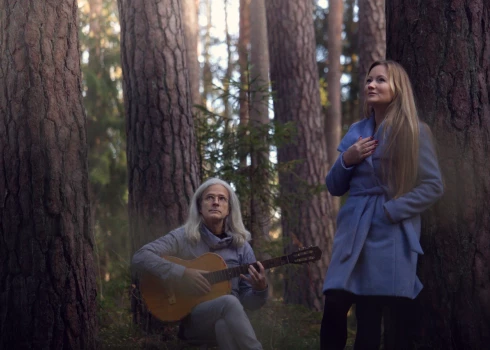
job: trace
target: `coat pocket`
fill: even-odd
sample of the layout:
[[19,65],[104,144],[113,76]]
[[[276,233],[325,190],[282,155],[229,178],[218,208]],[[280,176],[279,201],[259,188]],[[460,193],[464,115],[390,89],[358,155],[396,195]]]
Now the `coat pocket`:
[[407,219],[402,221],[402,227],[409,246],[410,250],[419,254],[422,255],[424,254],[423,250],[420,244],[419,239],[417,232],[416,232],[412,222],[412,219]]

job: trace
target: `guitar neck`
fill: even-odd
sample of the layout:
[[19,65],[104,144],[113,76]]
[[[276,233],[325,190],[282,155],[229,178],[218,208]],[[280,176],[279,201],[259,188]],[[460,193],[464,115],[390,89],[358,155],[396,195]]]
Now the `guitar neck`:
[[[260,268],[256,262],[252,264],[246,264],[231,268],[215,271],[204,274],[204,277],[212,284],[222,282],[240,276],[240,274],[248,274],[248,269],[250,265],[254,266],[254,267],[258,272]],[[266,260],[261,262],[264,268],[264,269],[268,269],[284,265],[289,264],[289,260],[288,256],[283,256],[275,258]]]

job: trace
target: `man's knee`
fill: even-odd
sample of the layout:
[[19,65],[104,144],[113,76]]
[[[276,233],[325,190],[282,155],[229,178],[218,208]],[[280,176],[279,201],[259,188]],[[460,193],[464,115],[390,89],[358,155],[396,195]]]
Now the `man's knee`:
[[242,309],[243,311],[243,307],[238,298],[233,295],[223,295],[225,296],[220,296],[218,299],[221,304],[222,304],[224,308],[229,309]]
[[222,313],[222,317],[226,317],[226,315],[230,315],[233,317],[239,317],[246,314],[244,309],[243,306],[238,298],[233,295],[226,295],[218,298],[219,302],[221,306]]

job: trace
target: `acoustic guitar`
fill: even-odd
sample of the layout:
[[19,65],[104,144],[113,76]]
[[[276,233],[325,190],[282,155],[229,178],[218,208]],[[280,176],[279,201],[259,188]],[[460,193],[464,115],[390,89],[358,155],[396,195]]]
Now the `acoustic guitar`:
[[[174,280],[170,283],[165,283],[159,278],[150,274],[145,274],[141,276],[140,283],[140,290],[144,301],[147,307],[152,314],[159,319],[165,322],[171,322],[180,320],[190,313],[193,307],[205,301],[211,300],[223,295],[231,294],[231,279],[237,277],[241,274],[248,274],[248,269],[251,264],[259,271],[257,263],[240,265],[236,267],[228,268],[224,260],[218,255],[214,253],[206,253],[193,260],[185,260],[170,256],[162,257],[167,260],[189,268],[210,271],[202,275],[211,283],[211,291],[207,294],[202,296],[188,295],[178,282]],[[268,269],[288,264],[300,264],[318,260],[321,258],[322,252],[317,246],[302,249],[291,254],[263,261],[261,261],[264,269]]]

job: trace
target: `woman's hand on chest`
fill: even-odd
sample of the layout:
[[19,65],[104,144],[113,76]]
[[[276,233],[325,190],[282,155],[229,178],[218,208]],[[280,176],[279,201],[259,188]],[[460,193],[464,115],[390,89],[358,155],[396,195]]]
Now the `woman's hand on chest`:
[[375,150],[378,145],[378,140],[375,140],[372,136],[364,139],[360,136],[357,141],[346,150],[343,154],[343,162],[346,167],[350,167],[358,164],[368,157],[373,154]]

